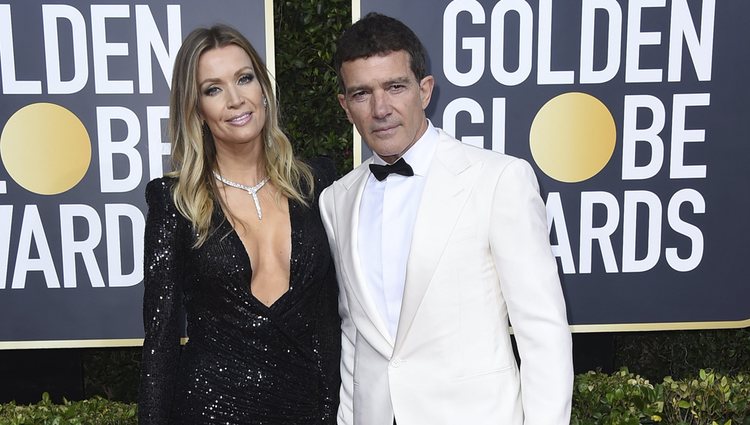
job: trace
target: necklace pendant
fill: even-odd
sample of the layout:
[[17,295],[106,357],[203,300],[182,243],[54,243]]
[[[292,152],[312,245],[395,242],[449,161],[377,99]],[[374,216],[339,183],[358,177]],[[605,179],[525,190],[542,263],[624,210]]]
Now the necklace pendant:
[[255,206],[257,214],[259,221],[262,221],[262,212],[257,194],[257,190],[252,192],[248,191],[248,193],[252,196]]
[[257,192],[260,191],[269,180],[270,178],[267,176],[257,184],[254,186],[249,186],[234,182],[225,178],[219,174],[215,171],[213,171],[214,177],[225,185],[246,191],[252,197],[259,220],[262,220],[262,212]]

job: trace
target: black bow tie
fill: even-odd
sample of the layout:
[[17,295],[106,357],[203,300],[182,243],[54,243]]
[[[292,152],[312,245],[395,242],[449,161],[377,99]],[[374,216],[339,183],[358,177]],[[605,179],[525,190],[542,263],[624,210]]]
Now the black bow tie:
[[373,164],[369,165],[371,171],[377,180],[381,181],[385,179],[388,175],[392,173],[399,174],[405,176],[413,176],[414,174],[412,167],[401,157],[399,160],[392,164],[383,165]]

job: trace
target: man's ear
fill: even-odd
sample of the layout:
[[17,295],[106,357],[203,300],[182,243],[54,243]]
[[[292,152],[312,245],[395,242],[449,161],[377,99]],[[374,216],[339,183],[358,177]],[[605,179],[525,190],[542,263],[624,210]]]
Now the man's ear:
[[426,109],[430,102],[434,86],[434,78],[432,75],[428,75],[421,80],[419,84],[419,92],[420,98],[422,105],[422,110]]
[[343,94],[338,94],[338,100],[340,105],[345,112],[348,120],[351,124],[354,124],[350,112],[348,108],[348,104],[347,104],[345,95]]

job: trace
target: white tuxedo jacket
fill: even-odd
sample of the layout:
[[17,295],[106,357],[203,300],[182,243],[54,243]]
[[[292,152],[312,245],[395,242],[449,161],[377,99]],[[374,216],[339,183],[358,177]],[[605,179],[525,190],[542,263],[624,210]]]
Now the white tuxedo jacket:
[[[394,413],[399,425],[557,425],[569,423],[573,378],[571,340],[557,268],[549,243],[545,208],[531,167],[524,160],[465,145],[440,130],[440,140],[428,172],[412,238],[399,323],[395,340],[391,337],[366,285],[358,251],[359,207],[371,160],[367,161],[325,190],[320,197],[321,214],[333,254],[340,286],[339,310],[342,317],[342,383],[338,422],[343,425],[393,425]],[[508,324],[510,317],[521,358],[520,372],[511,347]]]

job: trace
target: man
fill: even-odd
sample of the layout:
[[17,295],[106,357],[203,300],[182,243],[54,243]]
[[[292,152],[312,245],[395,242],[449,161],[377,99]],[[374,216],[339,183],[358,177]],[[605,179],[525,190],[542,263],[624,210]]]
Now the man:
[[[342,385],[338,424],[353,425],[482,425],[553,425],[569,423],[573,375],[570,334],[556,264],[549,245],[545,210],[532,169],[521,159],[467,146],[430,124],[424,112],[430,101],[434,80],[425,71],[426,52],[415,34],[400,21],[378,14],[369,14],[344,32],[337,45],[335,64],[343,93],[339,97],[340,104],[375,155],[324,191],[320,200],[321,214],[335,259],[340,286],[340,313],[342,317]],[[509,318],[514,331],[521,360],[520,373],[516,364],[508,329]],[[394,163],[395,171],[383,166]]]

